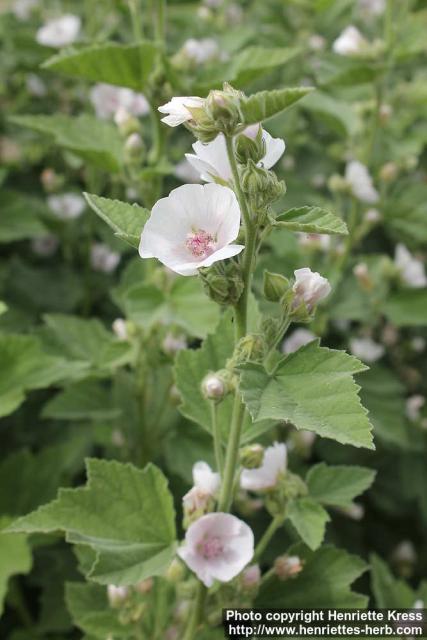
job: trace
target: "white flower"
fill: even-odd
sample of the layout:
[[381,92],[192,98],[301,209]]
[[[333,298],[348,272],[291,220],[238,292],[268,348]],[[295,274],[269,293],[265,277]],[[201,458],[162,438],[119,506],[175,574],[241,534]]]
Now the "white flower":
[[201,182],[198,170],[197,172],[185,157],[176,165],[174,171],[174,175],[180,180],[185,183],[190,183],[197,184]]
[[178,335],[168,332],[164,338],[162,343],[162,347],[164,352],[169,355],[175,355],[179,351],[187,348],[188,347],[186,336],[183,334]]
[[211,587],[215,579],[221,582],[228,582],[238,575],[251,560],[254,553],[254,539],[253,532],[247,524],[235,516],[225,513],[218,512],[208,514],[203,516],[190,525],[186,533],[184,545],[178,550],[178,554],[203,583],[207,587]]
[[220,484],[220,477],[218,473],[212,471],[209,465],[206,462],[200,461],[193,466],[193,481],[194,485],[190,490],[183,498],[183,504],[185,512],[190,514],[200,510],[205,509],[209,502],[216,497]]
[[119,340],[127,340],[128,338],[128,334],[127,325],[126,321],[122,318],[117,318],[113,321],[112,325],[112,329],[115,334]]
[[[224,135],[221,132],[212,142],[205,144],[199,141],[192,145],[195,154],[186,154],[186,157],[190,163],[200,174],[201,179],[207,182],[215,182],[216,177],[225,182],[229,182],[232,177],[231,167],[228,159]],[[266,148],[266,152],[264,156],[258,164],[258,166],[263,166],[268,169],[275,165],[285,151],[285,142],[279,138],[273,138],[267,131],[263,130],[262,135]],[[244,130],[243,134],[251,138],[256,137],[260,125],[252,125]]]
[[205,103],[205,99],[193,96],[187,97],[173,97],[171,101],[159,107],[158,111],[167,115],[160,120],[170,126],[175,127],[188,121],[192,120],[193,117],[191,113],[187,108],[203,108]]
[[235,195],[231,189],[215,184],[206,185],[184,185],[173,190],[168,197],[159,200],[153,207],[151,215],[142,232],[139,252],[142,258],[156,258],[171,270],[185,276],[196,275],[199,268],[210,266],[216,262],[236,255],[244,249],[243,245],[231,244],[238,236],[240,225],[240,210]]
[[52,195],[47,198],[47,202],[50,209],[55,216],[62,220],[69,220],[77,218],[82,214],[86,207],[86,203],[83,197],[74,193],[64,193],[66,194]]
[[262,464],[259,468],[251,469],[244,469],[241,474],[240,482],[241,488],[246,490],[255,491],[270,489],[276,486],[279,476],[286,471],[287,463],[287,449],[285,444],[281,443],[275,443],[265,450]]
[[56,19],[51,20],[45,23],[36,33],[36,39],[39,44],[52,47],[61,47],[72,44],[77,39],[81,26],[81,22],[80,17],[72,14],[64,14],[64,15]]
[[332,47],[334,52],[340,55],[350,56],[359,54],[366,46],[367,42],[358,29],[355,26],[351,25],[344,29],[344,30],[340,35],[333,43]]
[[107,587],[107,594],[110,606],[114,607],[118,607],[128,597],[129,591],[126,586],[116,586],[110,583]]
[[319,249],[323,251],[328,251],[331,246],[331,237],[325,234],[307,233],[301,233],[297,233],[300,246],[309,248],[310,249]]
[[424,265],[422,261],[415,258],[412,255],[408,250],[404,244],[397,244],[395,252],[395,264],[398,269],[405,284],[412,288],[421,288],[427,286],[427,278]]
[[91,246],[90,253],[90,260],[92,268],[96,271],[107,273],[111,273],[115,270],[119,263],[121,258],[120,254],[111,250],[109,246],[102,243],[95,243]]
[[291,333],[283,342],[282,347],[282,352],[286,354],[292,353],[296,351],[301,347],[316,339],[316,336],[310,331],[306,329],[302,328],[298,328]]
[[358,0],[358,3],[360,10],[368,15],[377,16],[381,15],[384,13],[386,5],[386,0]]
[[426,401],[424,397],[418,394],[409,397],[406,401],[406,414],[408,418],[412,421],[417,421],[420,416],[420,411],[424,406]]
[[192,38],[187,40],[182,47],[182,51],[185,56],[197,65],[203,64],[216,58],[220,57],[220,50],[217,40],[210,38],[196,39]]
[[385,349],[383,345],[377,343],[369,337],[362,337],[360,338],[352,338],[350,341],[350,351],[355,356],[366,362],[372,363],[380,359],[385,354]]
[[312,272],[310,268],[306,267],[294,271],[295,279],[293,290],[295,294],[294,303],[295,308],[304,302],[309,312],[322,299],[329,295],[331,288],[328,280],[316,272]]
[[31,243],[31,247],[34,253],[39,256],[45,257],[49,257],[53,255],[56,251],[59,245],[59,241],[57,237],[53,234],[46,234],[46,235],[32,239]]
[[90,100],[98,117],[104,119],[112,118],[119,110],[123,110],[133,116],[142,116],[148,113],[149,107],[147,100],[143,94],[135,92],[129,88],[121,87],[103,83],[99,83],[90,89]]
[[14,0],[12,3],[11,10],[14,15],[18,19],[23,21],[28,19],[33,11],[39,4],[39,0]]
[[373,184],[372,178],[369,173],[367,167],[360,162],[355,160],[353,160],[347,163],[345,174],[345,180],[349,185],[354,196],[360,200],[367,203],[372,204],[376,203],[379,199],[379,195]]

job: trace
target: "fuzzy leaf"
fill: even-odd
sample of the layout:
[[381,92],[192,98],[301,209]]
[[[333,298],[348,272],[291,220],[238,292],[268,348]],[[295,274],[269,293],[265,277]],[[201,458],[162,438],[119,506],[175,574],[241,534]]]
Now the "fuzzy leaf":
[[244,123],[248,125],[266,120],[280,113],[302,98],[314,89],[310,87],[299,87],[295,88],[289,88],[267,91],[262,91],[254,94],[242,101],[241,107]]
[[287,511],[287,516],[303,541],[310,549],[315,550],[320,546],[324,538],[326,525],[330,518],[328,514],[323,507],[310,497],[305,497],[291,502]]
[[115,235],[129,243],[133,247],[138,248],[142,230],[150,215],[148,210],[135,204],[130,204],[97,196],[93,194],[84,193],[84,197],[89,205],[97,215],[113,229]]
[[109,42],[93,45],[79,49],[68,48],[47,60],[42,66],[47,69],[75,77],[84,78],[96,82],[101,82],[130,88],[138,91],[142,91],[153,68],[158,50],[155,44],[150,42],[142,42],[130,45],[124,45],[114,42]]
[[347,507],[351,506],[353,499],[368,489],[372,484],[375,478],[376,472],[368,468],[357,466],[328,466],[323,462],[312,467],[309,471],[306,478],[310,496],[324,505],[330,506]]
[[367,369],[360,361],[344,352],[329,349],[319,346],[319,341],[313,341],[292,354],[281,359],[271,373],[266,370],[262,364],[248,363],[242,366],[240,389],[245,403],[255,422],[267,419],[283,420],[292,423],[296,428],[309,430],[342,443],[362,447],[373,448],[370,422],[358,396],[359,388],[351,376]]
[[0,617],[3,612],[3,603],[7,590],[9,578],[14,575],[28,573],[32,565],[32,557],[30,548],[25,535],[5,534],[2,530],[9,524],[9,520],[4,517],[0,518]]
[[148,465],[143,471],[131,465],[110,461],[88,459],[87,464],[87,487],[74,489],[60,489],[56,500],[19,519],[8,528],[9,532],[46,533],[56,531],[65,531],[69,542],[90,546],[97,554],[97,558],[87,577],[102,584],[133,584],[148,577],[161,574],[172,559],[175,549],[175,526],[173,502],[164,475],[156,466]]
[[330,212],[319,207],[304,206],[302,207],[294,208],[278,215],[275,221],[275,226],[293,231],[309,233],[326,234],[348,234],[348,230],[346,224],[342,219]]

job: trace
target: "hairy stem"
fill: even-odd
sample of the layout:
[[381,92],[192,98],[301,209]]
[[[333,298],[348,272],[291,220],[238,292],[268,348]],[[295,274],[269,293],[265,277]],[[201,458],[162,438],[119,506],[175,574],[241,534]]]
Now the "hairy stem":
[[220,426],[218,422],[218,417],[217,404],[213,401],[210,402],[211,416],[211,421],[214,444],[215,455],[217,470],[221,477],[223,472],[223,454],[221,438],[221,433]]

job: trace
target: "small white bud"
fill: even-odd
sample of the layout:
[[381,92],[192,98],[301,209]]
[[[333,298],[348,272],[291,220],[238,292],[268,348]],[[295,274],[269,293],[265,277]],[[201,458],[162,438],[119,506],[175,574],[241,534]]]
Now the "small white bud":
[[220,377],[215,374],[208,374],[204,379],[202,383],[202,393],[207,399],[216,400],[222,399],[225,395],[226,391],[226,387],[224,381]]
[[107,586],[107,594],[109,602],[111,607],[116,608],[120,606],[124,602],[128,596],[129,592],[128,588],[124,586],[116,586],[112,584]]

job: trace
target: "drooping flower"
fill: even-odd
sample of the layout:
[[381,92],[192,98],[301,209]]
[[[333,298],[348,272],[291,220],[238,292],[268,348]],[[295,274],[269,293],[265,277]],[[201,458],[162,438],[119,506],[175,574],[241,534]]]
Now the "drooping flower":
[[238,575],[251,560],[254,553],[254,534],[247,524],[235,516],[227,513],[218,512],[208,514],[203,516],[190,525],[186,533],[184,545],[178,550],[178,554],[187,565],[207,587],[211,587],[214,581],[228,582]]
[[209,465],[206,462],[200,461],[193,466],[193,481],[194,485],[190,490],[183,498],[183,504],[186,514],[191,514],[195,512],[203,511],[216,496],[220,485],[220,477],[218,473],[212,471]]
[[[207,182],[215,182],[215,179],[219,179],[224,182],[229,182],[232,177],[231,167],[228,159],[224,134],[220,133],[213,141],[206,144],[199,141],[195,142],[192,146],[195,154],[186,154],[186,158],[190,163],[200,174],[201,179]],[[275,165],[285,151],[285,142],[279,138],[273,138],[267,131],[263,130],[262,135],[265,144],[266,152],[264,156],[258,164],[258,166],[263,166],[268,169]],[[252,138],[257,135],[258,131],[260,125],[252,125],[244,130],[243,134]]]
[[125,87],[121,87],[103,83],[98,83],[90,89],[90,100],[95,110],[97,116],[102,119],[112,118],[119,110],[124,110],[129,114],[133,116],[142,116],[148,113],[149,109],[148,103],[144,95]]
[[308,330],[303,328],[298,328],[291,333],[283,342],[282,348],[282,352],[286,354],[292,353],[296,351],[301,347],[316,339],[315,334]]
[[111,273],[115,270],[119,263],[121,258],[120,254],[110,249],[108,245],[101,243],[95,243],[91,246],[90,253],[90,262],[93,269],[104,273]]
[[244,469],[241,474],[240,483],[242,489],[253,491],[259,491],[275,488],[281,474],[285,473],[287,465],[287,449],[285,444],[276,442],[265,450],[262,465],[254,469]]
[[214,263],[236,255],[244,249],[243,245],[232,244],[239,232],[241,213],[234,193],[231,189],[215,184],[206,185],[184,185],[173,190],[168,197],[160,199],[153,207],[151,215],[142,232],[139,253],[142,258],[156,258],[171,270],[185,276],[196,275],[199,268],[210,266]]
[[39,44],[52,47],[62,47],[72,44],[78,37],[81,26],[81,20],[79,16],[71,14],[65,14],[58,18],[50,20],[37,30],[36,39]]
[[47,198],[47,203],[50,209],[55,216],[62,220],[69,220],[77,218],[83,213],[86,207],[86,203],[83,197],[75,193],[67,193],[56,195],[52,195]]
[[356,27],[352,25],[349,25],[333,43],[332,47],[334,52],[340,55],[350,56],[359,54],[367,46],[367,41]]
[[295,294],[294,303],[293,302],[295,308],[304,303],[306,306],[308,311],[311,311],[318,302],[330,294],[331,288],[329,281],[317,272],[312,272],[310,268],[306,267],[294,271],[295,279],[295,283],[293,286],[293,290]]
[[371,337],[362,337],[360,338],[352,338],[350,341],[350,350],[353,355],[362,360],[369,363],[377,361],[384,355],[385,351],[384,346],[376,342]]
[[173,97],[171,101],[159,107],[158,111],[167,115],[160,120],[169,126],[175,127],[186,122],[191,121],[193,117],[191,113],[187,108],[204,108],[205,100],[206,99],[194,96],[185,96],[181,97]]
[[345,179],[349,186],[354,196],[358,199],[369,204],[373,204],[379,201],[379,195],[373,184],[373,181],[366,166],[357,160],[353,160],[347,163],[345,174]]
[[405,245],[400,243],[396,246],[395,255],[395,263],[405,284],[412,288],[421,288],[427,286],[427,278],[424,265],[422,261],[414,257],[409,251]]

